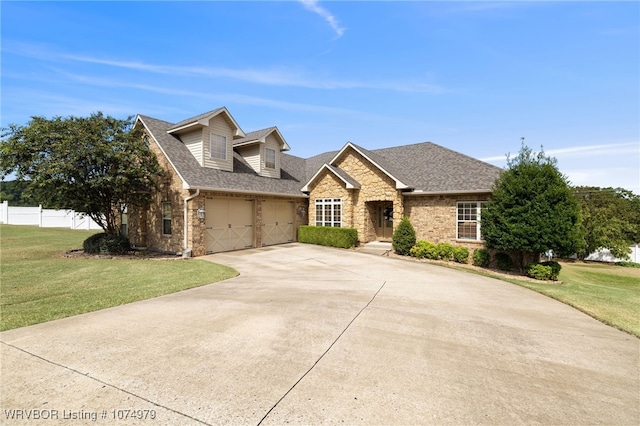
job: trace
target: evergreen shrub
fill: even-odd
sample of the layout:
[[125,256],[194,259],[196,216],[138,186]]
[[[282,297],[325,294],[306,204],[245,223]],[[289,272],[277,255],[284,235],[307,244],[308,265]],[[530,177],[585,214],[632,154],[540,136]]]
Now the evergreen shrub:
[[416,237],[414,229],[407,216],[405,216],[398,225],[393,234],[392,239],[392,245],[395,252],[400,255],[409,255],[412,247],[416,244]]
[[513,261],[510,256],[506,253],[502,252],[500,252],[495,255],[496,265],[498,269],[506,271],[509,271],[513,269]]
[[469,250],[465,247],[460,246],[457,246],[453,247],[453,260],[458,263],[464,264],[468,263],[469,255]]
[[491,260],[489,251],[485,249],[479,249],[474,251],[473,256],[473,264],[477,266],[483,267],[487,267],[491,264],[490,263]]
[[530,264],[527,268],[527,276],[539,280],[551,280],[552,274],[553,274],[551,266],[546,266],[542,264]]
[[111,235],[104,233],[99,233],[91,236],[83,242],[83,248],[85,253],[96,254],[121,254],[129,252],[131,249],[130,241],[124,236],[120,234]]

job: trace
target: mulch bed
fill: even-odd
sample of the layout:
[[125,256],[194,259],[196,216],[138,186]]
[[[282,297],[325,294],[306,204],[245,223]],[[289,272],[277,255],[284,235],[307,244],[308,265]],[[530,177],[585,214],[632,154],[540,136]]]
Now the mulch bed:
[[121,254],[98,254],[86,253],[81,249],[76,249],[74,250],[70,250],[62,254],[62,257],[69,258],[103,259],[130,259],[145,260],[182,260],[181,256],[173,254],[147,250],[134,250]]

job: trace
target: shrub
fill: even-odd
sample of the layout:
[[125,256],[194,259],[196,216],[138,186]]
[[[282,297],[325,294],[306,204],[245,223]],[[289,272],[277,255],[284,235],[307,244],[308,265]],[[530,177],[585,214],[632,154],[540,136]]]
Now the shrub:
[[488,250],[484,249],[479,249],[474,251],[473,256],[473,264],[477,266],[484,267],[488,267],[490,264],[490,254]]
[[306,243],[343,248],[350,248],[356,246],[358,243],[358,237],[357,230],[352,228],[327,227],[321,226],[300,226],[298,229],[298,242]]
[[105,233],[99,233],[91,236],[83,242],[83,248],[85,253],[98,254],[120,254],[125,253],[131,250],[131,246],[130,243],[126,237],[120,234],[113,235],[109,235]]
[[438,255],[439,259],[440,259],[448,261],[453,259],[453,254],[454,248],[451,244],[444,242],[442,242],[437,244]]
[[552,280],[557,281],[561,270],[561,266],[558,262],[552,261],[548,261],[546,262],[542,262],[541,265],[547,266],[551,268],[551,274],[549,279]]
[[457,246],[453,247],[453,259],[455,262],[464,264],[468,263],[469,254],[469,250],[465,247],[460,246]]
[[497,268],[501,270],[508,271],[513,269],[513,262],[510,256],[507,254],[503,252],[498,252],[495,257],[496,263]]
[[627,267],[640,268],[640,263],[633,262],[627,261],[620,261],[615,263],[616,266]]
[[423,258],[435,260],[438,259],[438,253],[436,245],[428,241],[417,241],[416,245],[410,249],[410,255],[417,258]]
[[527,268],[527,276],[539,280],[550,280],[553,274],[551,266],[547,266],[542,264],[530,264]]
[[405,215],[394,232],[392,238],[392,245],[395,252],[400,255],[409,255],[411,249],[416,243],[415,231],[408,218]]

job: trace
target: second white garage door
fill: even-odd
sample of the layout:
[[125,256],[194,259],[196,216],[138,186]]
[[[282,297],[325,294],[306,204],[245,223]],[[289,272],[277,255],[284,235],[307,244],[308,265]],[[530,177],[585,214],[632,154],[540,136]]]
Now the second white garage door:
[[262,202],[262,245],[265,246],[285,243],[294,241],[294,234],[295,230],[294,223],[294,203],[285,201],[267,200]]
[[215,198],[207,198],[205,206],[205,216],[206,234],[205,241],[207,253],[214,253],[254,247],[254,200],[238,198]]

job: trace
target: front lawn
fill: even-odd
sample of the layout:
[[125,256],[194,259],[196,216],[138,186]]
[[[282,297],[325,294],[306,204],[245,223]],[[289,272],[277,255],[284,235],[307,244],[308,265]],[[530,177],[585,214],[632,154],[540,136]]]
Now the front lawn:
[[238,275],[236,270],[199,259],[179,260],[72,258],[61,256],[68,250],[81,248],[83,240],[96,232],[77,230],[23,226],[0,225],[0,331],[21,327],[155,297],[227,279]]
[[512,279],[508,280],[568,304],[605,323],[640,337],[640,269],[613,265],[578,262],[561,262],[562,269],[559,276],[560,284],[537,282],[525,280]]

